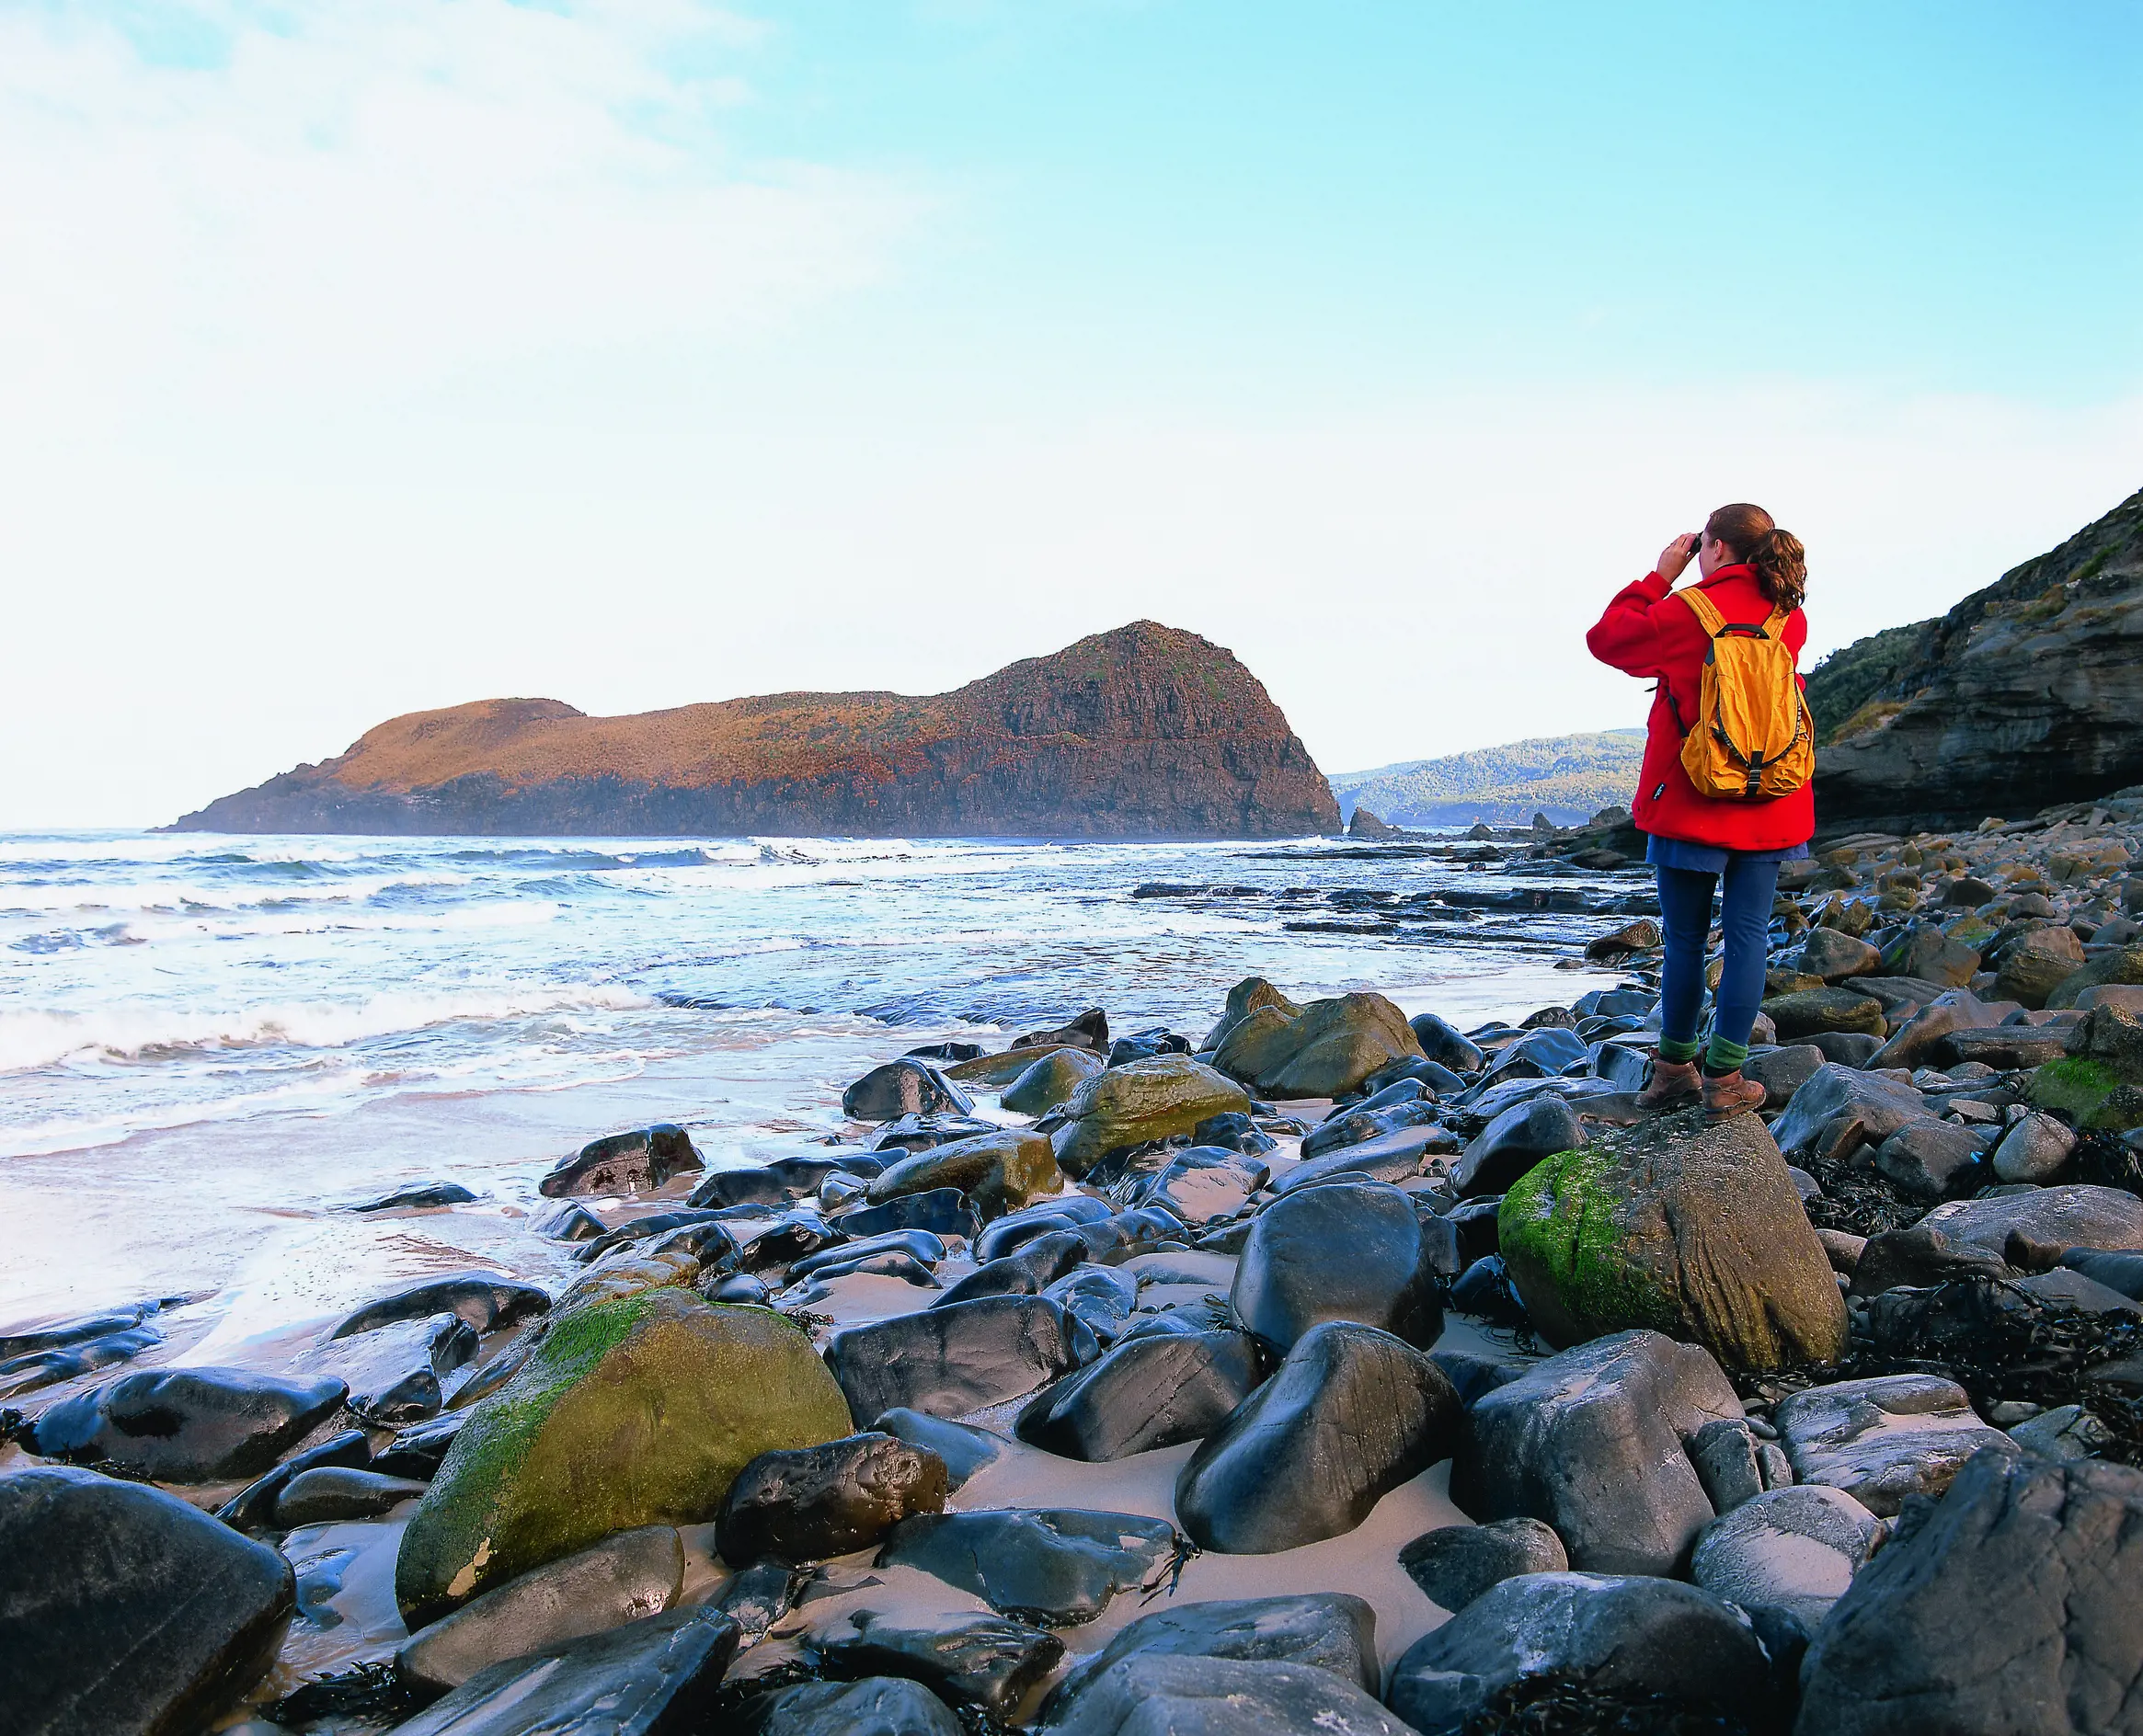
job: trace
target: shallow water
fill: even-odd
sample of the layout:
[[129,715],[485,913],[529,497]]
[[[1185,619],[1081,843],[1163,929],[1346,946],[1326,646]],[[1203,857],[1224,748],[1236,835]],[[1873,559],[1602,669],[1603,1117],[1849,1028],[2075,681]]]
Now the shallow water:
[[[793,839],[693,841],[349,839],[104,833],[0,836],[0,1321],[150,1296],[193,1296],[190,1361],[372,1295],[400,1275],[481,1262],[538,1275],[563,1275],[563,1250],[528,1233],[536,1180],[557,1156],[595,1134],[660,1119],[684,1121],[716,1163],[774,1155],[839,1128],[840,1088],[875,1062],[943,1035],[991,1040],[1100,1003],[1120,1032],[1163,1023],[1200,1037],[1233,981],[1256,971],[1301,998],[1366,987],[1467,1022],[1567,999],[1605,977],[1553,965],[1617,917],[1407,907],[1415,894],[1518,886],[1626,896],[1630,880],[1538,875],[1330,843],[1123,844]],[[484,1196],[476,1205],[381,1220],[332,1209],[407,1182],[450,1179]]]

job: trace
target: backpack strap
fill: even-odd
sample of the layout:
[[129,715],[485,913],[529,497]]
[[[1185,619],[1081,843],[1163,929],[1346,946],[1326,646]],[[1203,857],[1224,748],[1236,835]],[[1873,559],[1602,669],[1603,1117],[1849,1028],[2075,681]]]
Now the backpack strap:
[[1691,587],[1679,594],[1709,637],[1716,637],[1727,624],[1720,611],[1700,588]]

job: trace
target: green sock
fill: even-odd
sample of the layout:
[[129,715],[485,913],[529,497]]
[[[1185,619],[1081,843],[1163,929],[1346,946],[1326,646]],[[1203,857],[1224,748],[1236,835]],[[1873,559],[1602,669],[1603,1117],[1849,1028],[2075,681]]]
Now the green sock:
[[1697,1040],[1663,1037],[1657,1043],[1657,1056],[1661,1062],[1679,1065],[1695,1061],[1702,1047]]
[[1738,1071],[1747,1060],[1749,1052],[1748,1045],[1732,1043],[1715,1034],[1712,1037],[1705,1056],[1704,1069],[1708,1074],[1718,1076]]

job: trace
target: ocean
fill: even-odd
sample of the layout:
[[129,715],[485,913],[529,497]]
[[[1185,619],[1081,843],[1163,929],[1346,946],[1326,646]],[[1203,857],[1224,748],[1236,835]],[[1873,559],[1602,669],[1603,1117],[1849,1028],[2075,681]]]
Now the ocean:
[[[178,1298],[212,1349],[360,1300],[407,1273],[485,1262],[539,1276],[565,1273],[563,1249],[531,1231],[536,1181],[556,1158],[596,1135],[658,1120],[683,1121],[712,1163],[764,1160],[836,1132],[841,1088],[879,1060],[945,1036],[991,1043],[1100,1004],[1119,1034],[1163,1024],[1200,1039],[1235,980],[1261,973],[1299,999],[1368,988],[1466,1025],[1563,1001],[1613,977],[1556,966],[1643,897],[1639,881],[1338,842],[1098,843],[785,839],[687,840],[273,838],[101,832],[0,835],[0,1323],[153,1296]],[[407,1182],[449,1180],[481,1198],[452,1212],[361,1217],[345,1208]]]

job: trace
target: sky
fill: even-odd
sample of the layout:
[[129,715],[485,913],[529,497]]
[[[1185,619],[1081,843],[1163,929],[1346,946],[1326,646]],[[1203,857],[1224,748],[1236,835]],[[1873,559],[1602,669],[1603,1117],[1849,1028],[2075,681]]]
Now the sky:
[[602,714],[791,689],[937,691],[1141,616],[1198,631],[1243,657],[1331,772],[1643,718],[1641,686],[1587,660],[1582,634],[1612,593],[1723,501],[1759,502],[1809,545],[1811,655],[1946,607],[2143,488],[2143,9],[2126,0],[1988,5],[1214,0],[836,0],[716,8],[683,0],[0,1],[0,828],[152,825],[348,744],[386,716],[497,695],[551,696]]

